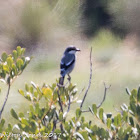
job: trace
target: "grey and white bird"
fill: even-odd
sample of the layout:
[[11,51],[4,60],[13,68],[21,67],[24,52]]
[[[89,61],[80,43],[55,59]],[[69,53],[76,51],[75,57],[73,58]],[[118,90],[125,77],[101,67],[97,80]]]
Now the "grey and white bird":
[[59,82],[60,85],[63,85],[65,76],[68,75],[68,79],[70,82],[71,78],[69,74],[72,72],[72,71],[74,68],[76,60],[76,56],[75,55],[77,51],[80,51],[80,49],[75,47],[76,46],[70,45],[69,48],[68,46],[64,52],[63,56],[61,60],[60,67],[60,72],[61,76]]

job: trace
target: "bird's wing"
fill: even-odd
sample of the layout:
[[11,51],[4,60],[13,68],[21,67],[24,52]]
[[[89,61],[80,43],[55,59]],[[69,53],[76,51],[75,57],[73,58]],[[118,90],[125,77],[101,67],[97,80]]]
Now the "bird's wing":
[[62,71],[60,72],[65,71],[75,62],[75,55],[64,55],[61,60],[60,66],[61,70]]

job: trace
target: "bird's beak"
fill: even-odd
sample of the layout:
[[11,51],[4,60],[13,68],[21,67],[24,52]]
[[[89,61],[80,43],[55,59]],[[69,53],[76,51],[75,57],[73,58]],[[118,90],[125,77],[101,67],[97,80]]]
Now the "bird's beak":
[[76,48],[76,51],[82,51],[78,48]]

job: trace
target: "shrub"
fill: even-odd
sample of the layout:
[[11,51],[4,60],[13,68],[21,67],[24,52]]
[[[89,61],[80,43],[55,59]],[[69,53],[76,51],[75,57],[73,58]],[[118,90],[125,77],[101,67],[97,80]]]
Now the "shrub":
[[[107,114],[101,106],[105,100],[107,91],[109,87],[105,86],[104,95],[103,99],[99,105],[94,104],[87,109],[88,110],[83,110],[82,107],[89,89],[91,81],[92,75],[92,62],[91,64],[89,84],[84,96],[83,100],[79,100],[79,95],[75,85],[71,83],[61,86],[58,84],[58,80],[51,85],[42,84],[44,85],[39,86],[33,82],[30,84],[25,84],[25,89],[19,89],[18,92],[25,98],[30,102],[29,109],[25,115],[22,111],[17,113],[12,107],[11,114],[17,123],[13,125],[8,124],[7,128],[4,128],[5,119],[1,119],[0,126],[1,139],[5,140],[8,139],[17,139],[20,137],[21,140],[23,139],[36,140],[40,139],[44,140],[49,139],[80,139],[84,140],[108,139],[117,139],[122,140],[135,139],[139,139],[140,129],[140,86],[138,90],[134,89],[130,92],[128,88],[126,90],[128,95],[130,96],[129,105],[124,104],[120,107],[121,109],[117,115],[113,115],[112,113]],[[25,67],[29,62],[29,57],[24,57],[23,55],[24,49],[18,47],[17,50],[14,50],[12,55],[6,55],[6,53],[3,53],[1,59],[1,73],[0,73],[2,81],[6,81],[7,84],[11,86],[11,83],[13,79],[22,73]],[[100,126],[96,125],[90,121],[86,121],[85,116],[84,118],[86,112],[89,112],[97,119],[103,124]],[[69,112],[73,103],[80,103],[80,107],[75,109],[75,113],[69,120],[68,118]],[[6,66],[6,70],[3,68]],[[12,67],[14,64],[14,68]]]

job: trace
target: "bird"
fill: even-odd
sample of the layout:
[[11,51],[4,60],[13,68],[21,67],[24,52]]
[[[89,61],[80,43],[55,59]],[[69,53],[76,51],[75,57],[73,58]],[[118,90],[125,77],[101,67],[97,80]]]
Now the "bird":
[[73,70],[75,66],[76,58],[76,52],[80,51],[80,49],[75,47],[74,45],[72,45],[68,46],[65,50],[62,59],[61,57],[60,68],[60,74],[61,76],[59,81],[59,85],[63,85],[64,83],[64,79],[66,75],[68,75],[68,79],[70,82],[71,78],[69,74],[73,71]]

